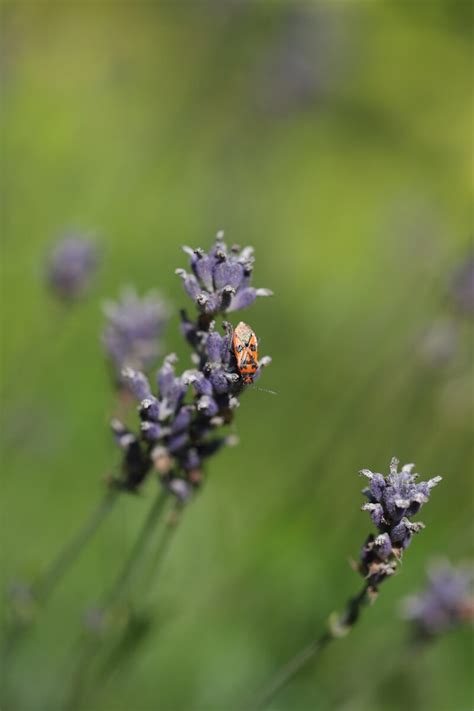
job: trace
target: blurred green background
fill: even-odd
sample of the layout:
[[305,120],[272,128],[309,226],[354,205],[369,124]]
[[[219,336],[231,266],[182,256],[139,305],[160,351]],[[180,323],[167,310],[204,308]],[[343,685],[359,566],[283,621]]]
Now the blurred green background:
[[[1,4],[3,105],[2,386],[2,581],[34,579],[81,524],[102,493],[102,477],[120,461],[107,426],[115,401],[99,339],[103,321],[100,304],[126,284],[159,289],[177,310],[166,332],[166,349],[178,352],[183,367],[189,367],[189,351],[179,336],[177,309],[190,304],[173,269],[187,264],[180,245],[208,247],[220,227],[229,241],[256,247],[255,284],[276,292],[244,313],[274,361],[260,382],[278,396],[252,390],[243,398],[236,422],[241,444],[211,460],[205,487],[186,512],[152,596],[136,591],[155,623],[133,654],[124,654],[81,708],[91,711],[173,711],[246,709],[247,700],[278,667],[322,629],[327,615],[358,590],[360,581],[348,566],[372,526],[361,508],[361,467],[386,472],[391,455],[415,463],[425,477],[441,474],[445,478],[420,516],[427,526],[406,554],[403,566],[348,638],[333,645],[277,698],[271,708],[282,711],[408,709],[446,711],[472,709],[472,649],[468,630],[455,631],[416,656],[407,646],[408,629],[398,616],[399,599],[423,585],[425,562],[437,555],[465,561],[472,549],[472,408],[471,324],[449,301],[452,271],[466,259],[472,227],[472,47],[470,2],[336,2],[323,4],[218,0],[206,3],[19,2]],[[124,496],[14,655],[6,684],[3,711],[61,710],[74,668],[82,615],[110,585],[145,516],[157,485],[150,479],[139,497]],[[69,227],[97,233],[103,261],[91,295],[70,309],[61,309],[46,291],[42,280],[45,254],[56,238]],[[446,346],[451,357],[439,358],[425,336],[447,319],[455,325],[459,340]]]

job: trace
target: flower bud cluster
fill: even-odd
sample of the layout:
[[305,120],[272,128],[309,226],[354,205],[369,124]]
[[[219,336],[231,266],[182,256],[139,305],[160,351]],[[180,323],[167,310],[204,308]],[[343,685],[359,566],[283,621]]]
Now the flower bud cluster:
[[[179,374],[176,369],[177,357],[173,354],[167,356],[156,375],[156,389],[139,369],[125,368],[122,372],[122,380],[133,393],[139,404],[140,434],[136,436],[116,420],[113,425],[119,444],[124,451],[122,474],[117,483],[126,489],[136,490],[152,467],[158,472],[164,485],[181,501],[186,501],[202,480],[205,461],[224,446],[234,444],[236,438],[223,432],[223,427],[231,423],[241,395],[246,386],[239,372],[232,346],[233,329],[229,322],[223,321],[221,334],[216,327],[216,318],[230,311],[250,305],[260,293],[270,294],[269,290],[257,290],[249,285],[253,262],[251,247],[241,250],[236,247],[228,249],[220,232],[208,255],[200,249],[193,250],[185,248],[191,259],[192,275],[179,271],[184,280],[186,291],[198,307],[196,322],[182,312],[181,332],[192,348],[193,367]],[[270,361],[269,357],[261,359],[255,378]]]
[[370,534],[361,552],[359,570],[368,581],[370,589],[375,593],[379,584],[387,577],[394,574],[403,552],[409,545],[413,536],[424,528],[424,524],[420,522],[413,522],[412,519],[429,499],[431,489],[441,481],[441,477],[437,476],[425,482],[417,482],[418,474],[413,472],[414,464],[406,464],[398,471],[399,460],[392,458],[390,465],[390,472],[387,476],[364,469],[360,473],[369,479],[370,485],[362,491],[369,502],[362,506],[362,510],[368,511],[379,532],[377,536]]

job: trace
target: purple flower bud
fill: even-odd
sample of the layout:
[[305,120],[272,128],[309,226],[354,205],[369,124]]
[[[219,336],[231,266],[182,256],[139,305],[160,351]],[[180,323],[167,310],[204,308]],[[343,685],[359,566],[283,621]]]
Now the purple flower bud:
[[130,368],[126,368],[122,371],[121,375],[123,383],[130,389],[138,400],[141,401],[152,397],[149,381],[143,373],[134,370]]
[[182,406],[173,421],[171,426],[171,430],[172,434],[178,433],[188,429],[191,423],[194,410],[193,406]]
[[221,311],[222,301],[222,294],[216,293],[209,293],[202,291],[204,292],[200,292],[196,298],[196,302],[201,311],[206,314],[213,315]]
[[143,435],[146,440],[155,442],[160,439],[162,433],[162,429],[159,424],[149,421],[145,421],[141,423],[141,431]]
[[377,473],[371,474],[371,479],[370,486],[369,490],[371,495],[375,501],[380,502],[382,499],[385,488],[385,482],[384,478],[381,474]]
[[184,285],[185,290],[188,295],[194,300],[196,300],[201,291],[200,286],[196,278],[192,275],[187,274],[185,270],[181,269],[177,269],[176,274],[182,278]]
[[223,394],[227,392],[231,389],[231,382],[227,376],[226,372],[222,368],[217,368],[212,370],[209,376],[209,379],[216,394]]
[[157,379],[159,390],[161,397],[171,398],[175,388],[175,380],[176,382],[174,365],[177,361],[177,358],[175,354],[171,354],[166,357],[162,366],[158,371],[157,375]]
[[212,275],[213,260],[207,255],[203,254],[202,256],[198,258],[194,264],[194,270],[196,275],[206,290],[211,291],[213,287],[213,273]]
[[78,235],[72,235],[64,238],[56,244],[49,255],[47,265],[47,280],[52,290],[62,299],[66,301],[72,301],[82,296],[88,289],[91,279],[97,268],[98,262],[97,248],[90,240]]
[[143,420],[149,420],[153,421],[158,422],[160,418],[160,404],[157,398],[153,397],[148,397],[141,401],[140,408],[140,415]]
[[390,473],[386,476],[364,469],[360,473],[369,479],[371,485],[363,490],[363,494],[369,499],[369,503],[363,505],[362,510],[369,512],[372,520],[379,532],[378,537],[369,536],[361,554],[361,572],[369,581],[373,591],[387,575],[392,575],[403,552],[408,546],[414,535],[424,528],[424,524],[410,520],[429,499],[430,490],[440,482],[442,477],[436,477],[426,482],[416,482],[418,475],[413,472],[414,464],[407,464],[398,472],[398,461],[394,457],[390,464]]
[[392,553],[392,543],[390,537],[387,533],[378,535],[374,542],[379,557],[383,560],[387,559]]
[[188,274],[185,270],[179,269],[175,272],[182,278],[186,292],[195,302],[202,313],[211,316],[251,305],[258,296],[270,295],[271,291],[264,289],[255,289],[249,286],[253,262],[252,249],[247,247],[242,250],[236,246],[229,251],[219,233],[213,246],[207,255],[202,249],[195,250],[185,247],[185,251],[190,257],[190,265],[194,275]]
[[204,374],[198,371],[185,371],[183,378],[185,382],[191,384],[195,391],[199,395],[206,395],[211,396],[213,393],[212,385],[210,381],[204,375]]
[[384,521],[383,514],[383,508],[381,504],[375,503],[370,503],[362,505],[362,510],[370,512],[370,515],[373,522],[379,530],[381,529]]
[[174,454],[180,450],[188,444],[189,440],[189,434],[186,432],[181,432],[181,433],[174,435],[169,439],[168,446],[169,451]]
[[206,344],[206,348],[210,363],[217,363],[221,362],[222,358],[223,350],[223,344],[226,345],[226,339],[221,336],[215,332],[211,332],[207,338]]
[[204,394],[197,402],[197,410],[210,417],[216,415],[219,410],[218,406],[214,399]]
[[215,289],[223,289],[226,285],[236,290],[241,286],[244,273],[244,267],[237,261],[231,262],[226,260],[217,263],[214,268],[213,275]]

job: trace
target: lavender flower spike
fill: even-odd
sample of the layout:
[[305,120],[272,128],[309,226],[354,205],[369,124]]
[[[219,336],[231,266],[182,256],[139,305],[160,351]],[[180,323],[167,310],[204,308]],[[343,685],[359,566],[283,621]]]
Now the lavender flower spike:
[[102,336],[102,342],[106,352],[113,365],[118,382],[123,383],[121,373],[123,369],[130,368],[140,371],[146,371],[154,365],[161,350],[161,339],[168,317],[168,309],[165,303],[156,292],[150,292],[141,299],[133,288],[127,288],[122,291],[120,301],[106,301],[103,308],[107,321]]
[[[213,316],[251,302],[260,292],[249,286],[253,263],[252,248],[228,248],[223,241],[223,235],[219,233],[209,253],[185,248],[191,257],[192,275],[181,272],[186,290],[198,306],[197,320],[192,320],[182,312],[182,333],[193,349],[191,367],[178,374],[176,367],[177,357],[173,354],[167,356],[157,374],[157,390],[152,386],[144,373],[139,369],[127,367],[121,373],[122,382],[133,392],[137,400],[140,419],[140,434],[133,436],[120,422],[115,421],[113,427],[118,442],[126,454],[121,473],[115,483],[122,488],[134,491],[141,483],[146,473],[153,468],[159,473],[162,484],[181,502],[187,501],[192,493],[202,482],[205,461],[224,446],[234,444],[236,438],[222,432],[222,428],[232,423],[241,395],[248,384],[243,380],[233,348],[233,326],[224,320],[221,333]],[[259,377],[263,368],[272,360],[267,356],[262,358],[253,378]]]
[[47,281],[53,292],[63,300],[68,302],[76,300],[86,292],[90,284],[91,279],[98,265],[98,255],[96,246],[92,241],[78,234],[71,234],[58,242],[49,254],[46,272]]
[[247,247],[242,249],[236,245],[229,248],[224,241],[222,232],[218,232],[214,244],[207,254],[203,249],[183,248],[190,258],[191,274],[182,269],[177,269],[176,273],[182,278],[185,290],[188,295],[196,304],[200,312],[210,318],[250,306],[258,296],[269,296],[273,294],[270,290],[261,288],[257,289],[250,285],[254,260],[252,247]]
[[398,471],[399,461],[393,457],[390,464],[390,472],[387,476],[364,469],[359,473],[368,478],[370,486],[362,491],[369,500],[361,509],[369,511],[373,522],[378,530],[378,535],[369,535],[362,549],[357,569],[364,579],[363,587],[357,595],[349,599],[342,613],[334,613],[330,615],[326,630],[280,669],[260,695],[252,708],[262,708],[314,657],[319,654],[332,641],[348,634],[357,622],[363,607],[374,601],[378,593],[378,586],[386,579],[395,573],[403,552],[409,544],[413,535],[425,527],[421,523],[410,520],[428,500],[431,489],[441,481],[441,477],[436,477],[426,482],[416,483],[417,474],[413,472],[415,464],[406,464]]
[[361,509],[369,512],[373,522],[379,531],[379,535],[375,537],[371,534],[368,538],[362,550],[359,570],[369,582],[369,592],[376,593],[377,587],[384,578],[393,574],[404,549],[408,547],[414,534],[423,529],[425,524],[410,521],[429,499],[431,489],[441,481],[441,477],[437,476],[425,482],[415,483],[418,475],[413,472],[414,464],[406,464],[398,471],[399,460],[392,458],[390,465],[390,472],[387,476],[364,469],[359,473],[369,479],[370,485],[362,491],[370,502],[363,505]]
[[419,594],[408,597],[402,603],[402,616],[412,622],[415,635],[418,639],[430,639],[464,623],[474,620],[474,599],[472,591],[473,575],[473,570],[467,566],[456,568],[447,561],[442,561],[430,566],[428,570],[428,584],[425,590]]

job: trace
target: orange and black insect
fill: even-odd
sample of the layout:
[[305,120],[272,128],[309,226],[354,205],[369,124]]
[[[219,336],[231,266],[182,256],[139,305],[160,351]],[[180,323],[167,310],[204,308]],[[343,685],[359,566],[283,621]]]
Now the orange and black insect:
[[232,340],[233,352],[235,356],[238,370],[244,384],[252,384],[258,369],[258,341],[256,335],[248,325],[241,321],[234,330]]

